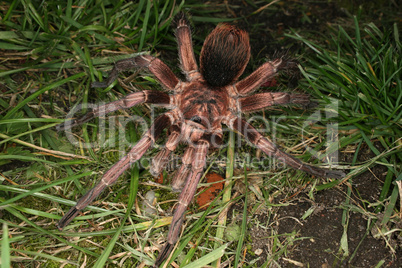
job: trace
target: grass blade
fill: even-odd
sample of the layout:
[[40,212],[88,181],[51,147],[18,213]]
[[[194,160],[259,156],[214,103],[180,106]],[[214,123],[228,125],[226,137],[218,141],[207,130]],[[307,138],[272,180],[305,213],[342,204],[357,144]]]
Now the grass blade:
[[218,248],[213,250],[212,252],[185,266],[182,268],[196,268],[203,267],[221,258],[225,252],[226,247],[227,249],[228,244],[225,244]]
[[8,228],[7,223],[3,223],[2,231],[3,230],[1,245],[1,266],[4,267],[11,267],[11,262],[10,257],[11,255],[9,241],[8,236],[9,236],[8,232]]

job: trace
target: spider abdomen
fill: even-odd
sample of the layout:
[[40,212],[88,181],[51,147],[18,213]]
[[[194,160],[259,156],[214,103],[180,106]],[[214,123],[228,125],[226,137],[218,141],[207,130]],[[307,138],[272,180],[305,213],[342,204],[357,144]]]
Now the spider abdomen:
[[221,24],[216,27],[206,39],[202,48],[200,59],[200,72],[209,85],[216,87],[222,87],[230,84],[237,80],[244,70],[250,58],[250,53],[249,38],[247,32],[239,29],[235,26],[227,24]]

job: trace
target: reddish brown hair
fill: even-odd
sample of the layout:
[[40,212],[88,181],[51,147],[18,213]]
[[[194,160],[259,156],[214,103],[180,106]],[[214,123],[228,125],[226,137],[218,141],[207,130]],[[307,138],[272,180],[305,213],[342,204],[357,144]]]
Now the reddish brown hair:
[[213,86],[221,87],[227,85],[236,81],[243,72],[250,58],[250,52],[249,37],[247,32],[229,24],[219,24],[207,37],[201,50],[200,63],[200,71],[207,83]]

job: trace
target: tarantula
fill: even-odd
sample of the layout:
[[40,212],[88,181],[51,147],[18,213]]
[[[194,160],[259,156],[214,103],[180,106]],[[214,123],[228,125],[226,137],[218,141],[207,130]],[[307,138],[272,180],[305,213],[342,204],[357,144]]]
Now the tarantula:
[[297,104],[306,105],[310,103],[309,95],[277,92],[273,93],[267,92],[250,95],[264,83],[277,74],[280,69],[286,68],[287,62],[280,58],[265,63],[247,77],[237,82],[250,59],[250,49],[248,33],[232,25],[223,23],[218,25],[207,37],[202,48],[198,67],[193,50],[189,22],[184,13],[179,13],[174,19],[176,26],[175,34],[177,39],[180,63],[180,67],[186,77],[186,81],[179,80],[167,65],[157,58],[149,55],[143,55],[118,61],[105,82],[93,82],[92,87],[105,88],[117,78],[119,72],[135,68],[147,68],[170,93],[153,90],[147,90],[130,94],[123,99],[99,106],[81,118],[70,120],[59,126],[59,129],[69,129],[101,115],[120,109],[126,109],[142,103],[146,103],[163,105],[171,110],[156,118],[151,127],[131,150],[110,169],[104,174],[99,183],[82,197],[59,221],[58,227],[61,231],[79,212],[87,206],[108,186],[114,183],[122,173],[143,156],[164,130],[168,128],[168,136],[166,145],[153,159],[150,171],[155,176],[161,172],[167,163],[167,159],[180,143],[187,143],[188,146],[184,153],[181,166],[172,182],[172,190],[181,191],[166,242],[155,263],[156,268],[168,257],[178,239],[184,214],[195,193],[205,165],[208,149],[218,147],[222,142],[222,124],[244,135],[247,140],[268,155],[279,159],[290,166],[316,176],[325,177],[340,178],[344,176],[344,172],[327,170],[309,165],[283,152],[248,123],[241,118],[241,113],[259,110],[278,104]]

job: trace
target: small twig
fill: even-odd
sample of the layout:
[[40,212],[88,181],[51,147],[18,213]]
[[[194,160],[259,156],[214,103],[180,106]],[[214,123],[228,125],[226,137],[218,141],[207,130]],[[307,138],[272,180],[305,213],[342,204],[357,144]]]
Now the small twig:
[[[57,151],[43,148],[44,147],[37,146],[27,142],[17,139],[11,139],[11,141],[12,141],[31,148],[46,152],[47,153],[57,155],[64,156],[72,158],[79,158],[89,160],[91,161],[91,158],[84,156]],[[0,133],[0,138],[7,139],[11,138],[10,137],[4,134]]]
[[276,4],[274,3],[279,2],[279,0],[275,0],[265,5],[252,13],[252,15],[256,14],[262,11],[271,5]]

